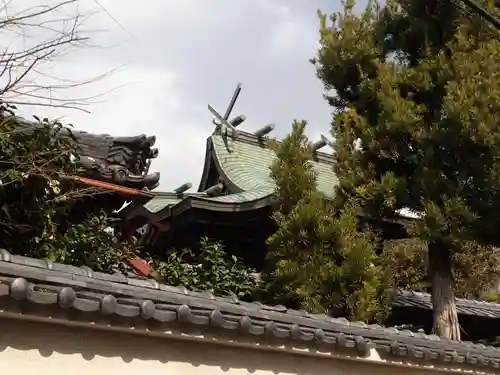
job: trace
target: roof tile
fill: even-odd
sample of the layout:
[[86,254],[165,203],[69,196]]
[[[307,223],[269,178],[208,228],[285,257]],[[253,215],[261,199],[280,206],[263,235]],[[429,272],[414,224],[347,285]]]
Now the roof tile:
[[332,345],[332,349],[354,349],[360,356],[367,355],[372,346],[381,352],[395,356],[445,363],[464,363],[476,366],[498,368],[500,364],[500,350],[482,345],[441,339],[435,336],[354,322],[322,315],[290,310],[282,306],[269,306],[241,301],[234,297],[217,297],[207,292],[195,292],[154,282],[119,277],[114,281],[95,277],[103,274],[52,263],[10,255],[5,251],[0,251],[0,295],[9,296],[14,300],[26,300],[35,305],[53,306],[65,311],[75,309],[84,313],[98,313],[111,316],[115,315],[125,318],[140,318],[161,323],[178,321],[189,324],[201,325],[253,335],[276,339]]
[[[459,298],[456,298],[456,303],[458,314],[480,316],[485,317],[500,318],[500,304],[488,302]],[[428,310],[432,310],[431,294],[411,291],[399,290],[396,295],[393,301],[394,306],[418,308]]]

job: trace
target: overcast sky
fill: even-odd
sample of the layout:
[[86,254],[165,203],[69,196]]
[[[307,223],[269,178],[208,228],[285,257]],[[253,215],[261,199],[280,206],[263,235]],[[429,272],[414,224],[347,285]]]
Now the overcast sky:
[[[64,93],[68,96],[90,96],[114,89],[90,106],[91,114],[76,111],[23,108],[24,115],[61,116],[77,128],[97,133],[107,133],[118,136],[142,134],[156,135],[160,156],[152,165],[152,170],[161,172],[161,190],[170,190],[190,180],[195,190],[201,177],[206,141],[213,129],[212,118],[207,109],[208,102],[223,114],[238,82],[242,82],[243,90],[232,114],[246,114],[247,120],[240,129],[251,131],[269,123],[277,125],[273,135],[279,138],[287,133],[294,118],[307,119],[310,124],[308,134],[314,141],[321,133],[328,134],[331,110],[322,97],[322,86],[308,60],[315,55],[318,38],[317,9],[331,11],[339,6],[337,1],[315,0],[145,0],[138,2],[119,0],[80,0],[80,10],[99,10],[99,3],[104,8],[85,22],[85,29],[92,31],[94,47],[75,52],[55,62],[51,68],[51,74],[73,80],[93,77],[116,68],[121,69],[95,84]],[[43,0],[13,0],[24,3],[45,4]]]

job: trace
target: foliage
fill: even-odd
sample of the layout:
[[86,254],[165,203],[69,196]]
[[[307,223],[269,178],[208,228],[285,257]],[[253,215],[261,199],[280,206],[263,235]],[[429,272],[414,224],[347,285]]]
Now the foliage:
[[[336,172],[340,181],[338,196],[345,201],[354,200],[372,215],[393,216],[398,209],[405,208],[422,213],[423,218],[411,233],[427,243],[435,318],[435,330],[437,334],[455,339],[460,337],[453,297],[452,266],[461,267],[454,253],[463,249],[464,240],[490,245],[498,241],[496,231],[500,200],[500,129],[498,119],[500,104],[500,77],[497,64],[500,59],[500,42],[479,18],[465,14],[450,1],[411,0],[407,1],[392,0],[382,7],[371,1],[361,15],[354,13],[354,1],[347,1],[343,12],[331,16],[321,15],[321,38],[316,63],[318,75],[327,89],[336,92],[327,99],[335,109],[332,130],[335,141]],[[468,268],[478,266],[472,257],[467,257]],[[491,1],[487,3],[491,11],[498,13]]]
[[80,152],[70,136],[72,130],[58,122],[35,118],[35,127],[29,126],[32,132],[22,131],[26,121],[14,116],[14,108],[8,108],[4,104],[1,108],[3,114],[0,124],[0,226],[2,233],[0,237],[0,246],[15,254],[51,259],[55,261],[78,266],[82,264],[101,271],[109,271],[136,252],[134,242],[118,241],[119,234],[111,230],[112,224],[107,216],[97,207],[89,205],[82,218],[71,215],[71,208],[79,201],[91,198],[96,192],[89,188],[80,186],[67,177],[77,172],[73,161]]
[[128,240],[119,240],[120,236],[116,229],[111,227],[112,223],[110,219],[104,212],[88,214],[82,222],[69,226],[65,232],[54,236],[54,240],[49,243],[45,242],[36,255],[37,257],[50,259],[56,262],[80,266],[84,265],[91,268],[96,271],[109,272],[115,271],[120,268],[121,263],[128,259],[132,259],[138,255],[138,250],[136,244],[135,238]]
[[276,213],[277,217],[284,215],[290,211],[300,200],[317,191],[316,186],[317,173],[313,169],[310,161],[313,155],[307,138],[305,135],[305,129],[308,123],[304,121],[294,121],[292,125],[292,132],[280,143],[272,140],[270,146],[275,152],[277,157],[271,167],[270,176],[276,184],[276,194],[279,198],[280,210]]
[[298,304],[302,308],[314,312],[326,312],[332,315],[346,317],[357,320],[370,321],[382,319],[385,311],[387,278],[383,273],[375,255],[377,244],[376,237],[367,229],[359,231],[357,227],[357,217],[355,208],[345,208],[340,212],[316,189],[316,177],[310,162],[312,155],[310,145],[304,133],[307,123],[295,121],[291,132],[281,144],[273,143],[277,158],[271,168],[271,175],[277,186],[276,195],[281,208],[273,215],[278,229],[268,240],[269,250],[269,259],[272,266],[265,274],[266,287],[271,301],[288,305]]
[[393,240],[389,240],[385,241],[383,251],[381,256],[384,260],[384,263],[388,269],[392,270],[392,283],[394,288],[424,292],[428,292],[429,284],[427,274],[427,266],[426,247],[425,243],[418,239],[412,238],[413,239]]
[[2,228],[1,245],[10,249],[29,249],[37,246],[41,239],[50,241],[54,228],[52,220],[61,207],[62,199],[57,199],[69,189],[70,182],[64,181],[62,187],[59,177],[60,172],[71,174],[74,167],[70,157],[77,151],[67,139],[57,136],[63,128],[60,123],[52,123],[45,119],[37,122],[39,126],[31,133],[18,131],[19,120],[12,116],[13,112],[5,106],[1,109],[11,112],[0,121],[0,179],[1,183],[0,194],[2,205],[0,224]]
[[259,290],[260,283],[252,274],[253,270],[246,268],[240,264],[235,256],[230,257],[225,252],[221,244],[210,242],[206,237],[200,241],[200,250],[195,252],[186,250],[181,252],[172,252],[168,257],[166,261],[153,261],[152,266],[155,274],[155,278],[173,286],[184,286],[189,289],[203,291],[210,290],[216,295],[235,295],[240,298],[248,298]]
[[[489,292],[496,286],[500,272],[500,264],[499,249],[489,246],[483,246],[470,241],[464,243],[462,247],[453,253],[455,291],[457,297],[481,300],[498,299],[497,295],[492,296]],[[386,241],[383,256],[383,262],[393,275],[392,281],[395,288],[426,292],[430,291],[430,283],[428,275],[428,265],[427,248],[425,242],[417,238]]]

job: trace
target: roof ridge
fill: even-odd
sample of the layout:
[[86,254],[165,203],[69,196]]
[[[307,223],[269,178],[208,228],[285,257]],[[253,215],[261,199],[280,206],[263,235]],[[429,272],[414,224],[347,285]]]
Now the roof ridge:
[[[475,305],[479,305],[482,307],[488,306],[493,307],[500,310],[500,303],[488,301],[483,301],[475,299],[471,299],[459,297],[454,298],[458,304]],[[397,289],[396,293],[400,296],[409,298],[414,297],[429,299],[432,297],[430,293],[414,291],[410,290],[402,289]]]
[[[226,302],[249,304],[238,299],[237,296],[217,296],[210,291],[197,291],[191,290],[183,286],[173,286],[161,283],[153,279],[141,278],[132,278],[120,273],[111,274],[92,270],[90,267],[84,266],[78,267],[52,261],[48,259],[44,259],[15,255],[4,249],[0,249],[0,264],[3,262],[68,274],[82,276],[94,279],[121,284],[130,284],[144,288],[155,289],[167,289],[168,291],[184,295],[188,295],[215,300],[220,299]],[[325,314],[315,314],[306,312],[302,310],[291,310],[281,305],[266,305],[259,302],[250,302],[250,304],[254,304],[260,308],[276,312],[293,311],[314,319],[323,318],[332,321],[337,321],[343,324],[352,324],[358,326],[371,326],[361,322],[349,321],[344,318],[334,318],[330,317]],[[378,328],[382,326],[372,325]],[[0,274],[3,272],[0,267]]]
[[[203,298],[207,298],[211,300],[221,299],[225,302],[229,302],[238,303],[242,302],[235,296],[224,297],[216,296],[210,291],[200,292],[188,289],[183,286],[174,286],[160,283],[153,279],[148,279],[144,278],[140,279],[128,277],[121,273],[110,274],[92,270],[91,268],[85,266],[79,267],[59,263],[46,259],[42,259],[10,254],[6,249],[0,249],[0,262],[6,262],[14,264],[43,269],[51,271],[66,273],[70,275],[78,275],[99,280],[121,284],[130,284],[144,288],[155,289],[165,288],[172,292],[184,295],[190,295]],[[337,321],[343,324],[352,324],[361,327],[365,327],[386,328],[391,330],[400,331],[394,328],[375,325],[369,325],[363,322],[349,321],[345,318],[334,318],[330,317],[325,314],[316,314],[310,313],[300,310],[290,310],[281,305],[265,305],[259,302],[250,302],[261,308],[278,312],[294,311],[314,319],[322,318],[331,321]],[[440,339],[435,335],[425,335],[436,339]]]
[[[226,302],[249,304],[240,300],[235,296],[217,296],[210,291],[197,291],[191,290],[183,286],[173,286],[159,282],[153,279],[143,278],[136,278],[130,277],[118,272],[111,274],[92,270],[90,267],[84,266],[79,267],[51,261],[48,259],[35,258],[12,254],[4,249],[0,249],[0,265],[3,262],[23,266],[36,268],[70,275],[81,276],[98,280],[122,284],[131,284],[142,288],[155,289],[164,289],[170,292],[215,300],[220,299]],[[257,302],[250,302],[260,308],[264,308],[267,310],[284,311],[289,309],[281,305],[270,306]],[[314,318],[324,315],[322,314],[311,314],[304,312],[304,314],[309,315]],[[0,274],[4,272],[1,267],[0,268]],[[359,322],[360,326],[366,324]],[[328,318],[332,320],[337,318]],[[339,319],[344,321],[344,318]]]
[[[240,130],[239,129],[237,134],[234,138],[234,140],[253,145],[265,148],[268,148],[266,142],[273,140],[280,144],[282,143],[282,140],[278,140],[271,137],[267,136],[260,137],[252,133]],[[334,158],[332,154],[320,151],[317,151],[313,154],[316,156],[312,159],[319,159],[313,161],[323,162],[327,162],[334,163]],[[214,134],[210,135],[213,136]]]
[[[170,198],[178,198],[183,199],[189,197],[201,198],[212,199],[216,199],[221,197],[236,196],[247,193],[254,192],[259,192],[270,191],[270,187],[263,187],[258,187],[239,192],[222,195],[216,195],[212,196],[206,193],[202,192],[191,192],[187,191],[182,193],[178,193],[165,191],[160,191],[152,192],[152,198],[163,198],[161,197]],[[274,189],[271,191],[274,192]]]
[[149,193],[152,195],[152,198],[157,198],[155,197],[162,198],[160,197],[171,198],[184,198],[188,196],[205,197],[209,197],[209,195],[203,192],[198,192],[194,191],[192,192],[186,191],[181,193],[177,193],[174,191],[153,191]]
[[199,292],[163,284],[151,279],[134,279],[121,274],[108,274],[94,271],[87,267],[77,267],[50,261],[11,254],[0,248],[0,295],[8,295],[15,299],[27,299],[35,304],[58,305],[62,308],[73,307],[82,311],[94,312],[99,311],[107,315],[114,314],[125,317],[141,316],[145,319],[154,319],[160,322],[178,321],[196,324],[209,325],[230,330],[239,330],[256,336],[267,335],[276,338],[332,344],[345,349],[352,348],[366,356],[371,347],[391,355],[485,366],[500,367],[500,349],[470,342],[459,342],[410,331],[359,322],[351,322],[344,318],[333,318],[323,314],[312,314],[304,311],[288,309],[282,305],[270,306],[257,302],[245,302],[234,296],[226,297],[215,296],[211,291]]

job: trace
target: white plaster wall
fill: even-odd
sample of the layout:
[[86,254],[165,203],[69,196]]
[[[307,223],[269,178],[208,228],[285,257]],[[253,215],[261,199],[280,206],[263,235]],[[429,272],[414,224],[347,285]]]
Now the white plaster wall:
[[129,375],[281,375],[289,374],[300,375],[396,375],[400,374],[417,375],[428,375],[436,372],[394,367],[381,364],[363,364],[335,359],[324,359],[312,357],[247,349],[239,349],[217,345],[211,345],[182,341],[144,337],[134,335],[73,328],[12,320],[0,319],[0,374],[25,375],[87,375],[91,374],[108,375],[112,374]]

